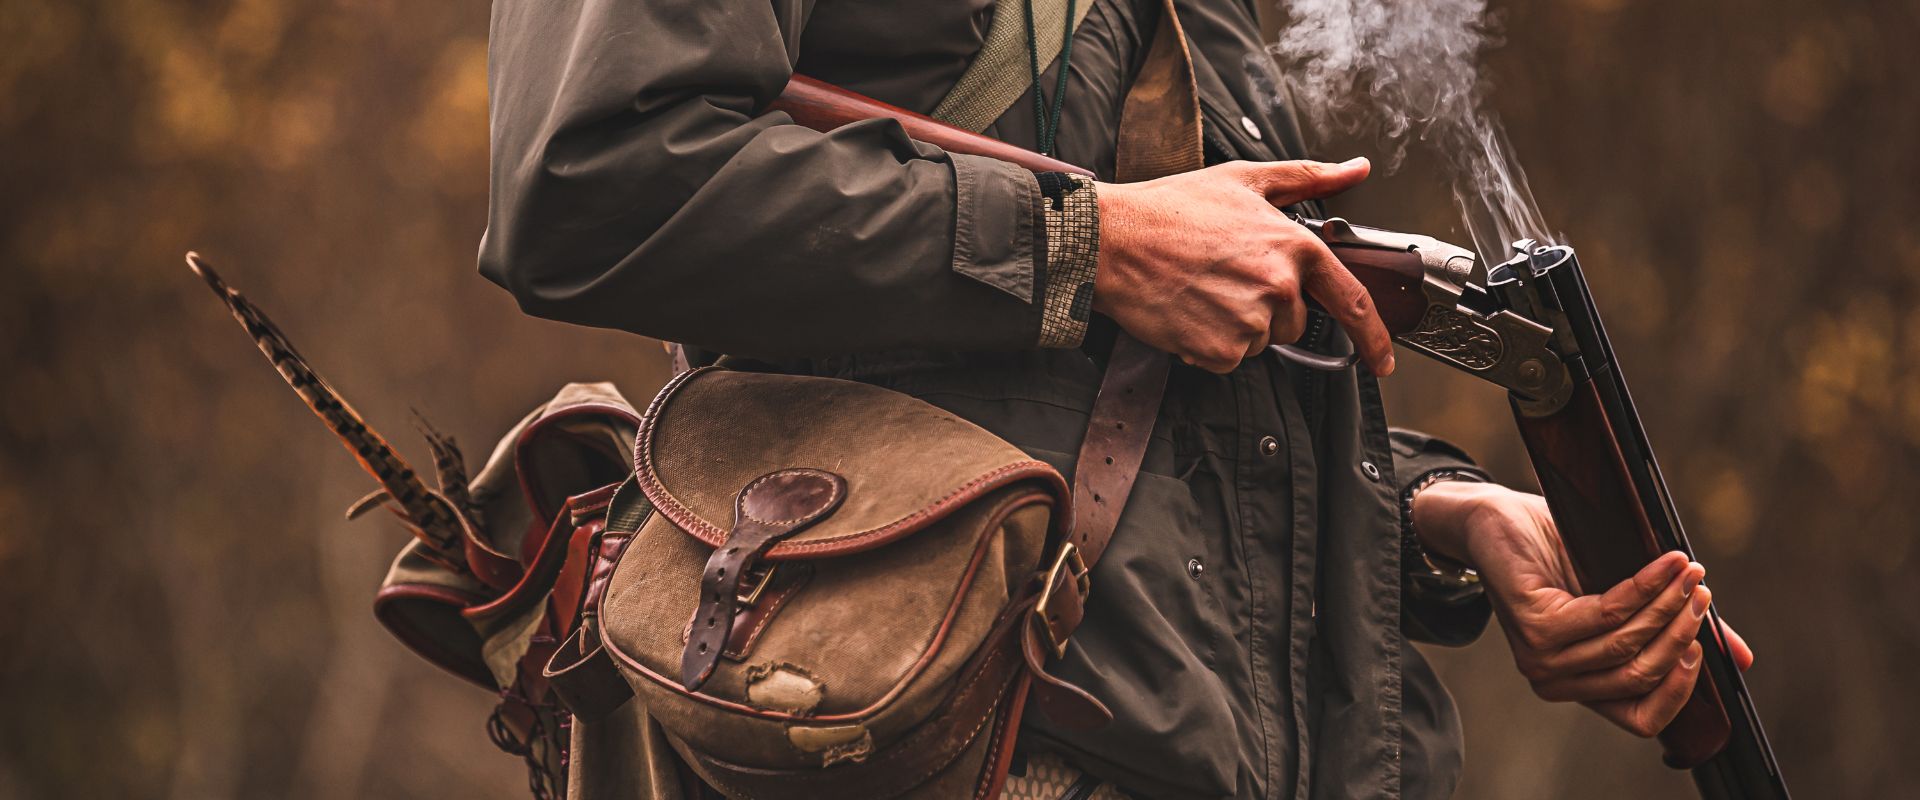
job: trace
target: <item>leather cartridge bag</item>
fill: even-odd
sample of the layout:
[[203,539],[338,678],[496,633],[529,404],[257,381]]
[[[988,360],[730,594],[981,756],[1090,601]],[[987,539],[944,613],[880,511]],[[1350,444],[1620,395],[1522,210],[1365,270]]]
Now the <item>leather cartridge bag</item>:
[[[1059,473],[992,434],[920,400],[870,385],[818,377],[751,373],[711,367],[683,373],[663,389],[644,416],[635,443],[634,476],[613,495],[575,630],[554,655],[545,674],[575,716],[574,743],[601,726],[657,762],[668,748],[702,782],[734,798],[994,798],[1004,785],[1022,715],[1030,704],[1062,728],[1092,728],[1112,719],[1099,701],[1045,672],[1082,619],[1092,566],[1104,551],[1138,472],[1166,384],[1169,358],[1123,333],[1114,342],[1070,486]],[[1146,180],[1202,166],[1198,99],[1186,40],[1168,1],[1122,113],[1115,173],[1120,180]],[[575,779],[595,771],[592,753],[576,752]],[[658,798],[664,770],[648,767]],[[693,781],[666,779],[683,793]]]
[[580,628],[559,650],[547,672],[581,725],[589,728],[613,713],[644,713],[702,781],[733,797],[950,797],[997,791],[1030,687],[1039,686],[1035,704],[1067,725],[1098,725],[1108,718],[1098,702],[1044,675],[1044,660],[1064,645],[1087,589],[1084,560],[1066,539],[1068,485],[1057,471],[986,431],[920,400],[870,385],[827,378],[756,373],[711,367],[683,373],[652,401],[635,442],[634,477],[613,498]]

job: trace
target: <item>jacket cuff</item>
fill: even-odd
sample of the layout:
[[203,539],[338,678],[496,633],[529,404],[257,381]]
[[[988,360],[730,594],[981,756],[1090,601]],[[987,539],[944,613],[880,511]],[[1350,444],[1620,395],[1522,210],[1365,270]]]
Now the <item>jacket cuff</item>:
[[1040,332],[1037,346],[1044,348],[1069,348],[1079,346],[1086,336],[1092,312],[1093,291],[1099,251],[1099,221],[1097,195],[1093,181],[1081,176],[1057,172],[1039,173],[1037,178],[1044,205],[1042,212],[1045,254],[1042,287]]
[[1484,630],[1491,615],[1491,606],[1477,575],[1457,564],[1427,553],[1420,545],[1411,527],[1413,497],[1422,489],[1441,480],[1491,481],[1490,477],[1461,450],[1441,440],[1414,432],[1396,429],[1391,432],[1395,474],[1401,481],[1399,492],[1402,521],[1402,629],[1413,640],[1448,646],[1463,646],[1475,640]]
[[1034,210],[1040,202],[1038,183],[1031,172],[1010,163],[984,157],[949,152],[956,182],[956,205],[953,256],[953,270],[1028,303],[1034,303],[1036,291],[1036,223]]

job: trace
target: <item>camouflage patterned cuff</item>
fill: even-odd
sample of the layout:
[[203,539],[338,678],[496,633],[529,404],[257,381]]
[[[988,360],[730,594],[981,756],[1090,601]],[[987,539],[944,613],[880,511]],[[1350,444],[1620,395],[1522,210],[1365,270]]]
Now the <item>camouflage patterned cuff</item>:
[[1042,196],[1046,251],[1041,323],[1038,346],[1045,348],[1077,347],[1085,337],[1092,312],[1094,281],[1098,257],[1099,235],[1098,205],[1094,185],[1090,179],[1065,173],[1050,172],[1037,175]]

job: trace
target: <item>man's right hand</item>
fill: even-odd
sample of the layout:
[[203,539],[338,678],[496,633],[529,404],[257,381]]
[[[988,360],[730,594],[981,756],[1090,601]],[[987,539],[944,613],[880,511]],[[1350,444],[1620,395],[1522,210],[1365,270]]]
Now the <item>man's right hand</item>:
[[1224,374],[1272,344],[1292,343],[1303,335],[1308,317],[1304,297],[1313,297],[1338,320],[1376,376],[1391,374],[1394,365],[1391,339],[1365,289],[1315,234],[1285,216],[1278,207],[1338,193],[1366,179],[1371,167],[1364,158],[1338,164],[1315,162],[1234,162],[1145,182],[1099,185],[1100,241],[1093,306],[1140,340],[1206,370]]

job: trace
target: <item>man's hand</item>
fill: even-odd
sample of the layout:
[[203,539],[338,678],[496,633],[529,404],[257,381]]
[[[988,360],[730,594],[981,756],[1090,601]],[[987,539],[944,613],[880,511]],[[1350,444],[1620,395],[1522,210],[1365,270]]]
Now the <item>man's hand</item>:
[[[1689,697],[1700,672],[1702,651],[1695,639],[1711,600],[1711,590],[1701,584],[1706,569],[1678,552],[1665,553],[1633,577],[1598,594],[1578,595],[1572,568],[1543,498],[1490,484],[1451,482],[1431,485],[1415,498],[1414,526],[1429,549],[1473,565],[1480,572],[1519,669],[1539,696],[1550,701],[1578,701],[1637,736],[1654,737],[1670,723]],[[1744,671],[1753,661],[1752,651],[1730,626],[1722,626],[1737,665]]]
[[1234,162],[1142,183],[1099,185],[1100,245],[1093,306],[1140,340],[1211,372],[1226,373],[1272,344],[1292,343],[1303,335],[1307,319],[1304,297],[1312,296],[1341,323],[1376,376],[1393,372],[1392,342],[1364,288],[1316,235],[1286,217],[1277,207],[1337,193],[1364,180],[1371,168],[1363,158],[1340,164],[1313,162]]

